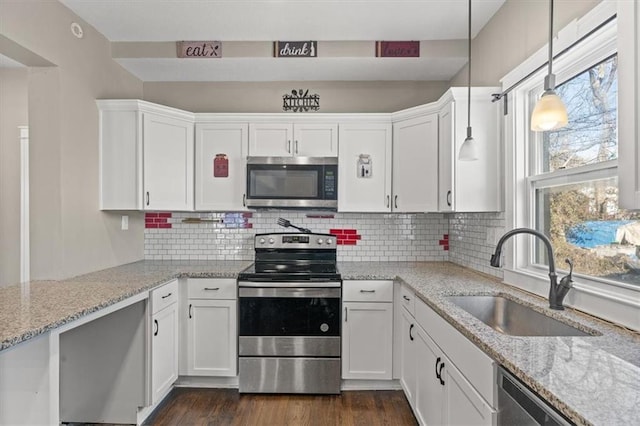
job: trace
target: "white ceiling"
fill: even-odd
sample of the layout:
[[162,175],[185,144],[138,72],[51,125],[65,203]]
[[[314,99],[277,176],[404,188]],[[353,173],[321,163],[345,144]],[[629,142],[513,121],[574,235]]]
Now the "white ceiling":
[[[194,40],[250,41],[301,40],[334,41],[418,40],[458,40],[467,38],[468,0],[207,0],[59,0],[113,42],[146,42]],[[454,76],[466,62],[466,57],[458,53],[435,58],[377,59],[369,57],[349,58],[282,59],[268,58],[225,58],[223,44],[223,59],[114,58],[143,81],[264,81],[287,80],[447,80]],[[472,5],[472,36],[476,35],[506,0],[473,0]]]

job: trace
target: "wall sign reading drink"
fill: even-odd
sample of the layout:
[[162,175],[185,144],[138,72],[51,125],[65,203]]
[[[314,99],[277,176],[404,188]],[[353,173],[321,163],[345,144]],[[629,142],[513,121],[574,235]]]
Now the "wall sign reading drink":
[[420,57],[420,41],[376,41],[376,57]]
[[274,41],[274,57],[317,57],[317,41]]
[[222,47],[220,41],[180,41],[176,43],[177,47],[177,58],[218,58],[222,57]]

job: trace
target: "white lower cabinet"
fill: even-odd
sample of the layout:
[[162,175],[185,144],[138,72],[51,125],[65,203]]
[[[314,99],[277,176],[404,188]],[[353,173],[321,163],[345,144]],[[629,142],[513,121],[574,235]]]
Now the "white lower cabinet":
[[393,316],[393,281],[343,281],[343,318],[342,341],[342,379],[390,380],[392,376]]
[[225,377],[237,375],[237,292],[235,279],[188,279],[187,346],[186,354],[187,358],[187,374],[194,376],[216,376]]
[[[494,408],[493,391],[495,374],[493,361],[420,300],[415,300],[414,305],[408,304],[404,298],[415,299],[414,295],[403,286],[401,299],[397,300],[396,307],[402,310],[401,319],[401,346],[400,381],[406,396],[418,420],[421,425],[483,425],[490,426],[496,424],[496,412]],[[458,360],[467,375],[463,374],[452,359]]]
[[178,350],[179,346],[178,333],[178,288],[177,281],[175,280],[168,284],[152,291],[151,295],[153,315],[152,313],[151,376],[152,404],[155,404],[164,397],[178,377]]

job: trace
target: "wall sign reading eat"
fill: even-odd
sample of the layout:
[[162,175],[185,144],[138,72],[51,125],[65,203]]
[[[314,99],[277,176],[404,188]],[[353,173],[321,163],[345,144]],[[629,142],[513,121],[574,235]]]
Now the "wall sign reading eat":
[[222,57],[222,49],[220,41],[182,41],[177,43],[177,58],[218,58]]

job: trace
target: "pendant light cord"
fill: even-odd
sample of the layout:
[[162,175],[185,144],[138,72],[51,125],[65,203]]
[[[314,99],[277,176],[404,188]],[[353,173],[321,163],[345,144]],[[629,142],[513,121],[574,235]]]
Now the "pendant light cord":
[[[470,124],[470,117],[471,101],[470,97],[471,89],[471,0],[468,0],[468,7],[469,11],[468,16],[468,124],[467,128],[470,129],[471,125]],[[466,133],[470,133],[469,129]],[[469,134],[466,136],[470,136]]]
[[549,36],[548,69],[548,75],[552,74],[553,47],[553,24],[554,20],[553,13],[554,11],[553,0],[550,0],[550,10],[549,17],[550,15],[549,26]]

